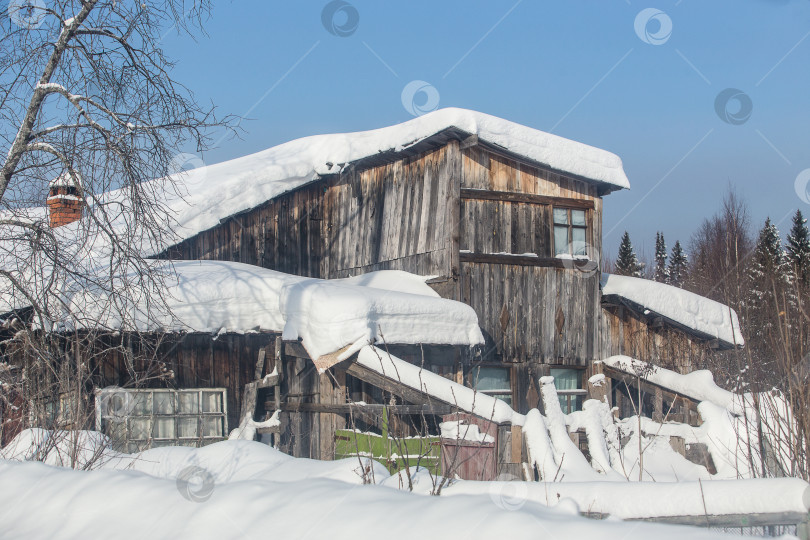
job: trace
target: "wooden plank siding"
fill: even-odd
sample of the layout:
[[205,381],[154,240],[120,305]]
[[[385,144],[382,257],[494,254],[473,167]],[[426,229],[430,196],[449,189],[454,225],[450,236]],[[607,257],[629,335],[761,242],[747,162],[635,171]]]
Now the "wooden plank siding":
[[[228,430],[238,426],[242,403],[244,386],[254,380],[256,363],[261,349],[268,346],[270,353],[265,368],[268,373],[273,370],[272,348],[277,334],[264,333],[246,334],[225,334],[215,337],[206,333],[190,333],[185,334],[167,334],[162,336],[159,346],[149,355],[156,360],[142,360],[133,366],[128,360],[125,348],[107,348],[93,359],[95,373],[94,382],[97,387],[118,386],[130,389],[139,377],[148,376],[145,380],[138,382],[137,387],[152,388],[227,388]],[[164,364],[167,371],[173,373],[172,377],[159,378],[145,372],[155,367],[155,361]],[[132,350],[136,358],[140,356],[137,336],[133,335],[132,341],[126,346]]]
[[[590,259],[599,262],[601,254],[602,201],[595,185],[502,155],[488,148],[473,146],[462,151],[462,175],[460,213],[460,299],[475,308],[487,343],[484,350],[483,361],[512,363],[513,404],[521,412],[538,405],[537,388],[531,383],[546,365],[586,367],[595,359],[598,351],[599,265],[577,269],[554,258],[552,235],[552,207],[577,208],[586,210],[588,254]],[[520,257],[498,254],[531,255]]]
[[455,164],[458,160],[458,143],[452,140],[446,147],[365,170],[356,169],[329,180],[324,208],[325,244],[321,266],[323,275],[334,279],[382,269],[397,269],[424,275],[450,276],[453,259],[449,232],[451,227],[453,200],[450,189],[454,179]]
[[266,202],[251,210],[225,219],[218,225],[181,242],[162,253],[160,257],[184,260],[213,260],[232,261],[255,265],[287,273],[311,277],[321,277],[322,239],[323,187],[322,182],[308,185]]
[[682,331],[638,313],[623,306],[605,305],[600,314],[600,326],[599,357],[604,358],[616,355],[624,355],[639,359],[679,373],[685,374],[697,369],[704,369],[711,364],[710,360],[723,353],[711,349],[710,342],[696,338]]
[[[479,323],[487,341],[486,352],[504,362],[528,361],[558,365],[585,366],[594,358],[596,341],[596,323],[592,320],[594,308],[597,304],[598,286],[597,273],[589,276],[565,269],[496,264],[462,263],[461,280],[462,300],[473,307],[479,315]],[[562,325],[558,331],[556,322],[558,310],[563,314]]]

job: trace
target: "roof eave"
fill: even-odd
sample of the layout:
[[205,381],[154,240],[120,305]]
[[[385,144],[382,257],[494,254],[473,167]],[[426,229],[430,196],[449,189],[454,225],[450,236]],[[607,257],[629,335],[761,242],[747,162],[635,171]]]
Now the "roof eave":
[[655,311],[626,298],[616,294],[602,294],[602,304],[620,304],[637,313],[649,318],[655,318],[659,317],[669,325],[683,332],[703,341],[710,343],[714,349],[721,350],[732,350],[736,348],[742,349],[745,344],[737,344],[729,342],[718,337],[689,327]]

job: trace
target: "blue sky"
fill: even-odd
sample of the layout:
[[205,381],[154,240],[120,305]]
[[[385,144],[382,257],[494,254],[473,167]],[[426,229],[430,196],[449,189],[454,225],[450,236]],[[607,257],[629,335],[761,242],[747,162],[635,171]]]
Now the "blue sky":
[[[677,238],[686,241],[701,220],[716,210],[729,182],[749,201],[756,228],[770,215],[785,233],[796,207],[810,214],[810,205],[796,193],[795,180],[810,164],[810,0],[664,0],[652,3],[635,0],[595,0],[478,2],[469,0],[391,2],[354,0],[333,19],[339,28],[348,22],[352,7],[360,19],[354,31],[344,37],[331,34],[321,21],[326,1],[218,0],[204,36],[193,39],[169,34],[163,45],[176,62],[175,77],[193,90],[201,102],[213,102],[221,112],[244,116],[242,139],[223,140],[203,157],[207,164],[233,158],[310,134],[372,129],[413,118],[401,102],[402,89],[413,80],[427,81],[438,91],[439,105],[475,109],[606,149],[621,155],[633,188],[605,198],[605,251],[616,254],[621,233],[627,228],[637,248],[651,255],[656,230],[663,230],[670,246]],[[744,95],[719,108],[737,124],[722,120],[715,107],[716,97],[727,88],[739,89]],[[750,100],[751,114],[746,117],[741,100]]]

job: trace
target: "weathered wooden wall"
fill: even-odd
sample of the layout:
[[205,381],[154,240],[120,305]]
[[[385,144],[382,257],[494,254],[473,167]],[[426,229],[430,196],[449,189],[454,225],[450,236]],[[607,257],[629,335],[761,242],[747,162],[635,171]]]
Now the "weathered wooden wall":
[[[147,375],[148,363],[154,368],[155,362],[162,362],[166,368],[174,373],[174,377],[158,379],[153,375],[142,383],[146,387],[181,388],[211,388],[222,387],[227,389],[228,430],[238,426],[245,384],[254,380],[256,364],[260,349],[268,346],[268,357],[272,363],[272,352],[276,334],[224,334],[215,338],[210,334],[193,333],[189,334],[168,334],[161,337],[161,343],[152,356],[154,361],[142,361],[132,366],[121,349],[107,349],[96,360],[97,377],[94,382],[101,388],[108,386],[134,387],[133,372],[138,376]],[[137,340],[133,338],[131,346],[137,358],[140,352]]]
[[255,265],[287,273],[311,277],[327,277],[320,273],[324,247],[323,234],[323,206],[324,188],[322,181],[302,187],[271,200],[249,211],[227,218],[217,226],[202,232],[167,250],[162,257],[185,260],[213,260],[232,261]]
[[380,269],[399,269],[423,275],[450,275],[453,256],[449,234],[457,222],[458,194],[452,184],[457,180],[460,161],[457,141],[452,141],[444,147],[393,162],[366,169],[349,171],[336,179],[330,179],[324,202],[325,244],[322,265],[322,274],[331,278],[340,278]]
[[624,355],[639,359],[682,374],[688,373],[696,369],[703,369],[708,366],[713,355],[722,354],[710,348],[708,342],[689,335],[681,330],[656,321],[623,306],[603,306],[600,315],[600,323],[599,358],[605,358],[615,355]]
[[573,270],[500,264],[462,263],[461,282],[462,300],[476,310],[489,349],[495,348],[500,359],[505,362],[531,361],[559,365],[586,366],[595,354],[596,326],[592,320],[594,308],[598,306],[598,283],[596,274],[589,275]]
[[591,260],[600,261],[602,202],[596,187],[592,184],[510,158],[483,146],[473,146],[462,151],[462,183],[460,187],[460,264],[459,299],[475,308],[486,338],[488,355],[485,360],[513,363],[513,385],[515,405],[519,411],[538,405],[537,390],[529,383],[541,370],[530,366],[537,364],[586,367],[595,357],[598,349],[599,265],[580,270],[569,262],[554,258],[552,242],[552,207],[585,209],[588,228],[586,237],[588,255]]
[[452,141],[445,146],[374,167],[349,170],[339,175],[330,175],[314,183],[284,194],[253,209],[227,219],[218,226],[195,235],[163,253],[164,257],[188,260],[205,259],[235,261],[308,277],[339,278],[382,269],[397,269],[425,275],[449,275],[453,256],[448,233],[457,222],[458,194],[451,189],[460,167],[460,155],[457,141]]
[[[600,260],[602,204],[597,185],[528,163],[486,144],[462,143],[450,137],[439,146],[398,158],[367,162],[281,196],[183,242],[165,255],[187,259],[203,258],[238,261],[305,276],[340,278],[382,269],[396,269],[438,277],[432,285],[444,297],[463,301],[474,307],[489,343],[483,360],[518,364],[513,380],[520,393],[531,391],[524,379],[531,371],[523,363],[585,366],[596,357],[598,334],[598,266],[583,272],[552,256],[552,206],[586,209],[588,254],[593,261]],[[534,254],[520,259],[507,254]]]

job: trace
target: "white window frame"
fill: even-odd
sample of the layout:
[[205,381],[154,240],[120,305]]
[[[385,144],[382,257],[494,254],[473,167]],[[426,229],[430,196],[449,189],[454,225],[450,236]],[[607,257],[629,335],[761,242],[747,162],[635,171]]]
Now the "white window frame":
[[[552,229],[551,234],[553,245],[553,256],[565,255],[565,254],[577,257],[585,257],[590,258],[589,247],[590,223],[589,219],[590,215],[588,209],[578,208],[573,208],[562,206],[552,206],[551,218],[552,222]],[[573,254],[573,229],[579,229],[584,230],[585,240],[585,254]],[[558,250],[555,228],[564,226],[567,230],[567,244],[563,250]],[[572,211],[582,211],[584,214],[584,225],[574,225],[572,218]],[[555,210],[566,211],[566,223],[557,223],[554,217]]]
[[563,414],[569,414],[582,409],[576,407],[576,398],[582,397],[584,403],[584,398],[587,397],[587,390],[583,388],[584,384],[583,382],[585,371],[584,369],[568,366],[550,366],[549,373],[553,376],[555,370],[571,370],[576,371],[578,375],[579,387],[576,389],[560,389],[557,385],[557,380],[555,376],[555,388],[558,397],[566,400],[567,411],[563,408]]
[[[198,447],[227,439],[228,431],[227,388],[192,388],[170,389],[160,388],[126,389],[115,386],[96,390],[95,410],[96,414],[96,430],[111,436],[115,443],[122,444],[128,453],[161,446],[189,446]],[[179,400],[180,394],[196,393],[196,412],[179,413]],[[132,437],[132,420],[148,419],[148,438]],[[180,437],[180,423],[182,419],[197,419],[196,435],[192,437]],[[173,436],[156,437],[156,422],[161,419],[171,419],[173,423]],[[218,394],[221,401],[220,411],[204,411],[203,396],[208,393]],[[206,435],[204,421],[214,419],[221,421],[222,432],[217,435]],[[156,396],[171,399],[173,413],[156,412]],[[136,411],[136,402],[144,398],[150,405],[150,413]],[[112,397],[119,397],[116,409],[111,411],[107,404]],[[113,433],[113,429],[120,432],[117,436]]]
[[[511,366],[491,364],[481,364],[473,366],[471,375],[472,381],[472,386],[474,390],[481,393],[504,401],[511,406],[513,401],[512,382],[512,371]],[[509,385],[509,388],[483,389],[477,389],[479,369],[489,369],[491,368],[503,370],[506,372]],[[505,397],[509,399],[504,399]]]

